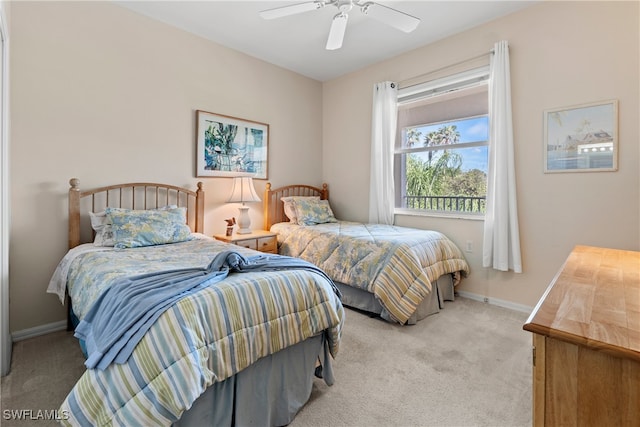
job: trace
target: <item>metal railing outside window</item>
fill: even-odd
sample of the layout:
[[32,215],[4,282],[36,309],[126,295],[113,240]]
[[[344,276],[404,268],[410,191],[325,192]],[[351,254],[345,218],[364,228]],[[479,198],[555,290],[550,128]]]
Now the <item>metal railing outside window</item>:
[[486,197],[482,196],[405,196],[405,208],[412,209],[451,212],[478,213],[485,213],[486,209]]

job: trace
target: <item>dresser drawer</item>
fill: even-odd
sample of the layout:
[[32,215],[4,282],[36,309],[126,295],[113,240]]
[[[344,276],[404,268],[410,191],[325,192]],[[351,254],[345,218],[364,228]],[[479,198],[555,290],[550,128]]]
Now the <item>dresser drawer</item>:
[[257,250],[268,253],[277,253],[277,236],[270,236],[257,239]]
[[258,239],[253,238],[251,239],[241,240],[237,240],[233,243],[235,244],[242,247],[256,250],[258,249],[257,240]]

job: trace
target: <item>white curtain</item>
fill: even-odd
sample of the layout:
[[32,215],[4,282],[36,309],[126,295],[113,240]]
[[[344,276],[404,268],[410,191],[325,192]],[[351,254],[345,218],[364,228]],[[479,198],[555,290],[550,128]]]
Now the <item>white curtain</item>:
[[502,271],[512,270],[517,273],[521,273],[522,269],[517,211],[516,189],[511,101],[509,52],[508,43],[500,40],[495,46],[490,68],[489,97],[490,136],[487,195],[483,245],[483,266]]
[[372,123],[371,163],[370,172],[369,223],[394,224],[394,208],[395,204],[393,170],[394,146],[397,124],[397,84],[393,82],[382,82],[374,85],[373,94]]

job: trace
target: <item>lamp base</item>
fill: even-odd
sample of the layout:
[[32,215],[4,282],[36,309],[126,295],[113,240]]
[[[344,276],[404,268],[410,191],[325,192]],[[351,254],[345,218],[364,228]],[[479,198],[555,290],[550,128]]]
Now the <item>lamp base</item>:
[[251,223],[250,218],[248,212],[249,206],[241,206],[237,209],[239,209],[239,215],[237,220],[237,224],[239,228],[236,233],[239,234],[249,234],[253,232],[250,228]]

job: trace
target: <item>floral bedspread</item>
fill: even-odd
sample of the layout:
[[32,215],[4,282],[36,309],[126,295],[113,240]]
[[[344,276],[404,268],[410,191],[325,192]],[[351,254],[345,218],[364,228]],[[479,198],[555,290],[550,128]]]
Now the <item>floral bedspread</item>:
[[270,229],[278,234],[279,254],[298,257],[311,262],[322,269],[336,282],[363,289],[374,294],[396,322],[405,324],[422,301],[432,290],[431,282],[444,274],[459,272],[463,275],[469,274],[469,267],[460,249],[444,234],[435,231],[385,225],[339,221],[339,222],[305,226],[283,223],[274,224]]

